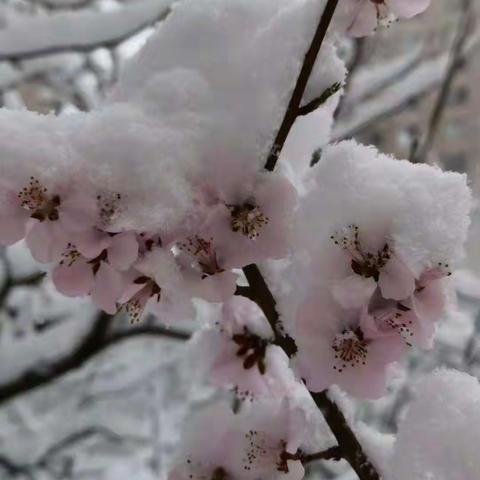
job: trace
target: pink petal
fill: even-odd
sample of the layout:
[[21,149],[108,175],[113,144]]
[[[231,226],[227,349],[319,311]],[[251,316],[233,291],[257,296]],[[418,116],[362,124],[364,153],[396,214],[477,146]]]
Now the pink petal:
[[408,298],[415,291],[415,279],[413,275],[406,265],[395,255],[393,255],[387,263],[381,270],[379,278],[379,287],[384,298],[398,300],[403,300]]
[[117,311],[117,303],[124,291],[125,287],[122,274],[114,269],[106,262],[103,261],[96,275],[92,291],[92,300],[94,304],[109,314],[115,314]]
[[356,8],[352,12],[351,22],[347,30],[348,34],[354,37],[361,37],[371,35],[375,30],[378,23],[376,6],[369,0],[358,0]]
[[60,219],[65,229],[72,232],[81,232],[94,226],[97,220],[98,214],[96,201],[94,197],[78,193],[74,193],[63,198],[59,211]]
[[348,309],[355,308],[359,308],[367,304],[370,298],[377,287],[375,281],[371,278],[368,279],[355,274],[341,280],[334,282],[331,288],[332,294],[336,301],[344,308]]
[[10,215],[6,214],[0,215],[0,245],[12,245],[25,237],[26,229],[26,223],[28,219],[28,213],[22,209],[21,210]]
[[89,259],[93,259],[99,256],[101,252],[109,247],[111,242],[110,236],[95,228],[91,228],[81,233],[76,234],[74,241],[76,249],[84,256]]
[[133,232],[125,232],[114,236],[111,240],[110,246],[108,249],[108,262],[114,267],[119,270],[126,270],[137,260],[139,248],[136,236]]
[[386,0],[387,5],[393,14],[401,18],[410,18],[424,11],[428,8],[430,4],[430,0]]
[[48,222],[50,221],[38,222],[36,220],[26,237],[26,242],[35,260],[44,263],[48,263],[59,260],[69,241],[66,233],[58,223],[59,222]]
[[74,262],[71,266],[65,265],[60,265],[55,268],[52,273],[52,279],[55,286],[58,291],[66,296],[73,297],[88,295],[94,282],[94,278],[92,266],[87,264],[85,261],[81,259]]

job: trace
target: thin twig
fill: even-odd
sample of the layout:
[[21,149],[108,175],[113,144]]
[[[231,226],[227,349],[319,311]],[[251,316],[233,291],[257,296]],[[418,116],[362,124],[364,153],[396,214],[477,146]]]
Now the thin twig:
[[319,460],[333,460],[338,461],[342,459],[343,455],[341,450],[339,446],[335,446],[325,450],[317,453],[302,455],[301,460],[303,465]]
[[79,368],[92,358],[116,344],[140,336],[153,336],[164,337],[184,341],[190,339],[190,333],[176,330],[156,325],[142,325],[118,332],[109,332],[114,318],[100,311],[89,332],[75,349],[66,355],[47,364],[40,364],[29,369],[16,378],[0,385],[0,405],[23,393],[48,384],[69,372]]
[[318,26],[310,46],[307,52],[291,98],[289,103],[283,120],[267,159],[265,166],[266,171],[273,171],[279,156],[281,152],[292,127],[298,117],[298,113],[308,81],[312,72],[320,49],[324,40],[339,0],[328,0],[327,4],[323,12]]
[[456,36],[451,51],[450,60],[448,68],[439,93],[433,108],[423,140],[410,158],[413,163],[428,162],[428,156],[433,146],[438,133],[439,127],[445,111],[453,84],[456,77],[464,64],[464,58],[463,53],[464,47],[473,27],[472,15],[471,0],[464,0],[463,4],[462,15],[458,25]]
[[339,82],[335,82],[322,93],[319,97],[314,99],[305,105],[298,108],[297,116],[304,116],[310,114],[324,104],[329,98],[340,90],[343,85]]
[[4,53],[0,54],[0,61],[9,61],[13,62],[68,52],[80,52],[87,53],[100,48],[112,48],[158,22],[163,20],[168,16],[171,11],[170,7],[165,7],[156,17],[148,19],[143,23],[118,34],[112,38],[106,38],[89,42],[75,42],[49,46],[46,47],[42,46],[30,50],[20,51],[13,53]]

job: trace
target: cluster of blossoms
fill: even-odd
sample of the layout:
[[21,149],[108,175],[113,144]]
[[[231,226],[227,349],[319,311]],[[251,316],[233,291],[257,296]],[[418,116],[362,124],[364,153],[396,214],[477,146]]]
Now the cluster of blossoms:
[[259,174],[243,180],[241,186],[230,191],[221,191],[211,184],[202,184],[196,193],[195,205],[192,211],[196,218],[183,220],[191,227],[179,228],[175,231],[153,232],[120,229],[116,223],[127,203],[122,193],[79,189],[72,181],[52,181],[31,177],[19,183],[5,182],[0,218],[0,240],[5,245],[10,245],[24,238],[34,258],[39,262],[53,264],[52,278],[57,290],[68,296],[90,296],[96,306],[112,315],[123,308],[135,322],[139,320],[146,308],[157,313],[162,319],[168,310],[168,322],[177,313],[188,318],[192,311],[184,307],[195,297],[214,302],[226,301],[235,293],[237,275],[231,271],[255,261],[281,257],[288,254],[288,223],[296,201],[295,191],[287,179],[278,175]]
[[[64,122],[22,114],[22,122],[37,132],[39,144],[59,146],[54,150],[21,146],[15,129],[19,113],[2,113],[7,125],[0,133],[0,149],[5,156],[14,150],[28,161],[15,163],[0,181],[0,243],[7,246],[23,239],[36,260],[49,266],[55,287],[66,296],[90,296],[94,304],[111,315],[123,311],[136,323],[147,310],[166,323],[195,318],[195,298],[214,304],[208,326],[195,334],[191,344],[210,383],[234,392],[242,402],[238,415],[222,404],[203,413],[188,428],[170,480],[303,479],[312,426],[318,428],[318,418],[307,419],[312,401],[309,391],[320,392],[335,384],[356,397],[376,398],[384,392],[387,368],[413,346],[428,347],[448,299],[448,275],[461,254],[468,224],[470,194],[463,176],[387,157],[351,141],[328,146],[328,131],[317,143],[317,125],[331,125],[339,96],[339,88],[313,113],[297,123],[279,159],[279,173],[263,172],[264,158],[285,108],[281,106],[298,74],[298,64],[313,33],[321,0],[231,0],[195,0],[175,3],[170,16],[127,70],[101,111],[66,118]],[[427,8],[429,0],[341,0],[338,23],[353,36],[368,34],[388,18],[413,16]],[[290,359],[277,341],[279,335],[254,300],[256,295],[234,296],[246,288],[240,269],[258,261],[269,274],[283,327],[296,345],[297,353]],[[306,90],[304,104],[344,81],[345,67],[336,54],[333,38],[327,38]],[[309,169],[312,151],[322,146],[320,163]]]
[[[447,303],[452,262],[458,260],[465,237],[470,200],[462,176],[423,165],[413,165],[378,154],[374,149],[349,142],[326,148],[322,161],[313,173],[316,179],[315,188],[305,196],[303,216],[305,220],[316,211],[323,223],[311,232],[312,252],[308,266],[312,279],[291,325],[299,350],[297,367],[310,390],[320,391],[335,383],[356,397],[377,398],[384,393],[386,368],[414,345],[424,348],[431,347],[436,322],[441,318]],[[376,179],[375,172],[381,172],[381,179]]]

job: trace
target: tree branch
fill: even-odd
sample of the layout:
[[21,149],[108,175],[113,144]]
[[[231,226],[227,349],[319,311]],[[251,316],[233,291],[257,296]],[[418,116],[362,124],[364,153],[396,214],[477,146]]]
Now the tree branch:
[[434,144],[438,131],[450,94],[455,79],[464,64],[463,50],[473,28],[471,0],[464,0],[463,3],[462,15],[458,25],[456,36],[451,51],[450,60],[448,68],[439,93],[430,117],[426,133],[422,143],[418,145],[417,150],[410,156],[413,163],[427,162],[429,153]]
[[314,461],[321,460],[333,460],[338,461],[342,459],[343,455],[341,450],[339,446],[335,446],[323,451],[312,454],[306,454],[301,457],[302,464],[310,463]]
[[[338,406],[329,398],[327,392],[309,392],[324,416],[327,423],[338,442],[342,457],[348,461],[361,480],[380,480],[380,477],[364,452],[363,449]],[[244,268],[244,272],[255,295],[257,303],[263,311],[275,334],[275,343],[283,349],[288,356],[292,357],[292,343],[296,352],[296,346],[293,339],[280,333],[279,317],[276,307],[276,302],[258,267],[254,265],[250,265]]]
[[[145,0],[137,4],[127,5],[120,10],[109,12],[60,13],[44,19],[19,22],[13,26],[0,31],[0,61],[17,61],[72,51],[79,52],[89,52],[101,47],[112,48],[157,22],[165,19],[171,11],[169,5],[159,0],[149,2]],[[99,32],[90,36],[84,37],[87,26],[89,32]],[[130,25],[126,20],[130,15],[133,19]],[[72,26],[69,30],[64,27],[66,23]],[[31,32],[36,33],[33,38]]]
[[31,368],[18,377],[0,385],[0,405],[12,399],[21,394],[39,387],[47,385],[65,374],[82,366],[88,361],[103,351],[120,342],[139,336],[160,336],[182,341],[190,339],[190,333],[171,329],[156,325],[143,325],[122,331],[110,333],[114,317],[101,312],[98,316],[89,332],[74,350],[63,357],[45,365],[41,364]]
[[318,97],[298,109],[297,116],[304,116],[310,114],[324,104],[329,98],[340,90],[343,85],[339,82],[335,82],[329,87]]
[[292,127],[299,113],[299,108],[302,101],[307,84],[314,67],[319,51],[322,45],[339,0],[328,0],[327,4],[323,12],[318,26],[310,46],[307,52],[285,115],[272,147],[266,161],[265,169],[269,171],[273,171],[279,156],[281,152]]

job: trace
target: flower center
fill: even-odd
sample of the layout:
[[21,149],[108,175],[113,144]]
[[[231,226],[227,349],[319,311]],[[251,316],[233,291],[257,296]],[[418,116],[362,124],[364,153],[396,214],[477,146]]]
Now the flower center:
[[266,371],[265,360],[266,350],[268,343],[267,341],[253,334],[245,327],[244,329],[244,333],[233,335],[232,339],[239,347],[237,354],[238,357],[244,357],[243,366],[246,370],[250,369],[256,365],[257,365],[259,371],[263,376]]
[[388,262],[394,253],[387,242],[382,249],[375,253],[368,252],[364,252],[360,242],[359,227],[355,225],[349,225],[345,231],[336,233],[330,237],[333,240],[334,244],[339,246],[349,254],[351,258],[351,267],[354,273],[367,278],[373,278],[377,283],[380,275],[380,271]]
[[354,330],[350,329],[344,329],[341,333],[336,335],[332,344],[332,348],[335,353],[335,358],[338,362],[338,366],[334,364],[333,369],[340,373],[348,367],[354,367],[361,364],[365,365],[368,352],[368,343],[364,338],[362,331],[358,328]]
[[58,264],[70,267],[81,257],[81,255],[76,248],[72,243],[68,243],[67,246],[66,250],[62,253],[60,263]]
[[31,212],[31,218],[34,218],[42,222],[46,220],[55,221],[59,219],[58,208],[61,202],[59,195],[54,195],[52,196],[48,194],[48,189],[41,184],[38,180],[31,176],[28,186],[24,187],[17,195],[20,201],[21,207]]
[[393,331],[400,335],[405,342],[407,346],[411,347],[412,345],[409,340],[414,336],[412,329],[413,321],[410,317],[405,318],[404,313],[409,312],[411,309],[400,303],[397,303],[395,308],[378,313],[373,313],[372,315],[378,328],[382,331]]
[[97,204],[99,212],[99,224],[105,227],[111,224],[114,218],[121,210],[121,206],[122,194],[113,192],[110,192],[97,195]]
[[225,271],[219,266],[216,253],[213,247],[213,238],[208,241],[196,235],[191,237],[187,238],[185,242],[179,244],[178,248],[188,254],[196,260],[198,269],[202,272],[202,279],[217,274]]
[[161,287],[152,279],[146,276],[139,276],[133,283],[144,286],[128,301],[124,305],[125,310],[132,324],[139,322],[149,299],[156,297],[157,304],[161,299]]
[[248,445],[245,457],[243,459],[244,466],[243,467],[245,471],[249,471],[262,468],[276,466],[278,471],[288,472],[287,459],[282,456],[286,446],[286,442],[282,440],[275,442],[265,434],[256,430],[249,430],[245,435]]
[[227,472],[221,467],[217,467],[212,474],[211,480],[228,480],[229,477],[228,476]]
[[242,205],[229,206],[231,213],[231,227],[234,232],[240,232],[248,238],[252,240],[258,237],[262,228],[270,221],[263,213],[259,207],[247,202]]

